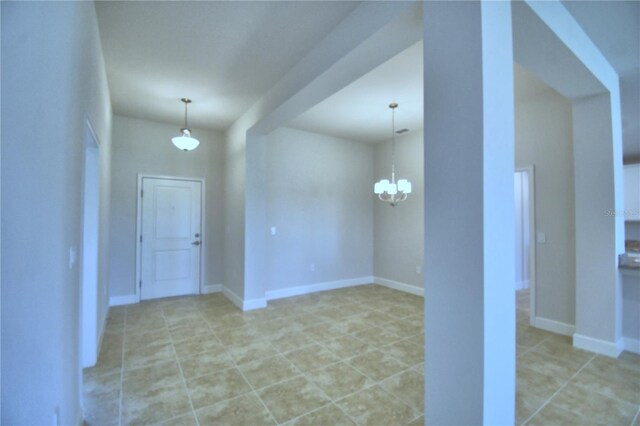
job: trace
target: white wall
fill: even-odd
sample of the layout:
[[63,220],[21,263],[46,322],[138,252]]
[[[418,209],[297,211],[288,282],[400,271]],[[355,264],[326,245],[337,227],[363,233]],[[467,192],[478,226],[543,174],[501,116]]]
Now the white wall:
[[299,114],[344,87],[370,70],[418,41],[420,37],[419,12],[420,4],[409,2],[363,2],[317,45],[239,119],[225,133],[225,249],[224,254],[225,286],[243,300],[256,300],[255,306],[259,306],[265,295],[264,283],[258,278],[265,262],[260,250],[266,243],[263,226],[266,210],[264,200],[255,200],[256,195],[264,191],[260,184],[260,174],[264,172],[261,148],[258,140],[289,121]]
[[[92,2],[2,2],[2,206],[2,415],[1,424],[51,424],[57,411],[59,424],[80,424],[79,294],[80,288],[78,263],[69,268],[69,247],[80,248],[84,115],[89,117],[101,143],[102,183],[109,182],[109,162],[111,110],[94,6]],[[104,209],[108,209],[108,185],[101,188],[102,206],[100,236],[104,236],[108,226]],[[100,245],[100,286],[104,286],[106,247],[103,240]]]
[[[546,233],[546,244],[536,243],[536,316],[575,326],[575,213],[574,206],[572,126],[571,103],[551,89],[523,99],[519,98],[519,90],[524,82],[516,81],[515,88],[516,95],[515,112],[515,168],[535,165],[535,215],[536,233],[542,232]],[[523,72],[515,75],[529,78],[534,78]]]
[[[424,256],[424,216],[423,131],[419,129],[413,129],[410,133],[396,138],[396,163],[397,179],[402,178],[408,179],[412,184],[412,192],[405,201],[394,208],[374,197],[374,210],[375,248],[374,253],[375,277],[413,286],[421,289],[425,286],[423,276],[416,273],[416,267],[422,268]],[[375,145],[375,175],[367,190],[372,193],[374,183],[384,178],[390,180],[391,170],[391,142]]]
[[203,258],[207,266],[203,271],[203,285],[221,284],[223,277],[223,187],[223,137],[216,132],[193,128],[193,135],[201,141],[200,146],[196,150],[188,152],[180,151],[174,147],[170,140],[179,130],[179,126],[120,116],[115,115],[113,122],[113,141],[110,252],[109,275],[110,297],[135,295],[135,262],[137,191],[137,174],[142,174],[199,178],[205,179],[206,195],[205,215],[204,222],[206,231]]
[[[276,228],[276,235],[269,235],[267,244],[268,258],[266,291],[272,291],[291,287],[373,276],[373,146],[356,142],[288,128],[279,128],[267,136],[267,225]],[[311,271],[310,264],[315,265],[315,270]]]

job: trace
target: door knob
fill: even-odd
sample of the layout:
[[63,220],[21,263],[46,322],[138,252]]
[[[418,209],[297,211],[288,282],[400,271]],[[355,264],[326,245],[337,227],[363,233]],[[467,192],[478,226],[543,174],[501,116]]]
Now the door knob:
[[196,241],[192,242],[192,245],[198,246],[200,245],[200,241]]

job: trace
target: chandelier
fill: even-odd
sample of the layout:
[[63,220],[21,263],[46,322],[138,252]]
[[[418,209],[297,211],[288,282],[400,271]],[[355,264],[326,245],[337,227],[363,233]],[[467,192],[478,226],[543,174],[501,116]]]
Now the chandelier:
[[388,106],[392,111],[392,163],[391,182],[387,179],[383,179],[374,184],[374,193],[378,195],[378,198],[382,201],[389,203],[390,206],[395,207],[400,202],[405,201],[412,190],[412,185],[407,179],[399,179],[396,184],[395,167],[395,110],[399,105],[396,103],[392,103]]
[[183,128],[181,128],[181,135],[172,138],[172,143],[179,149],[185,151],[189,151],[193,150],[198,147],[200,142],[195,138],[191,136],[191,131],[187,125],[187,105],[193,101],[187,98],[182,98],[181,100],[185,105],[185,123]]

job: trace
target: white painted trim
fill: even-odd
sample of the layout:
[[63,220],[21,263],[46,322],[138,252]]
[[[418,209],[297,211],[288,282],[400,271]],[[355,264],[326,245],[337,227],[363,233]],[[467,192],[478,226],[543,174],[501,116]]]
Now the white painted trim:
[[[101,242],[105,236],[101,234],[102,217],[101,213],[103,184],[102,179],[102,157],[101,144],[88,115],[85,111],[84,117],[82,163],[82,220],[80,225],[81,239],[78,264],[79,280],[81,286],[79,311],[80,325],[80,356],[82,369],[97,364],[100,348],[100,335],[95,331],[100,327],[98,315],[98,293],[101,288],[100,266],[101,260]],[[87,211],[87,184],[95,179],[95,203],[95,211]],[[86,245],[87,241],[87,235],[96,234],[95,244]],[[94,226],[87,228],[87,215],[92,216],[95,220]],[[88,271],[89,265],[95,262],[94,268]],[[95,161],[87,161],[88,157],[92,157]],[[90,257],[94,262],[87,262]]]
[[623,347],[625,351],[634,352],[632,353],[640,354],[640,339],[635,339],[627,337],[622,337],[623,343]]
[[393,289],[416,295],[424,297],[424,289],[416,286],[404,283],[383,278],[379,277],[374,277],[374,283]]
[[264,308],[267,307],[267,299],[265,298],[261,298],[257,299],[254,299],[244,300],[241,308],[243,311],[247,311]]
[[[102,345],[103,341],[105,327],[108,314],[108,306],[106,310],[105,309],[105,314],[102,319],[100,328],[98,336],[97,349],[97,351],[98,357],[101,352]],[[97,356],[95,362],[92,366],[96,365],[98,360]]]
[[115,306],[120,306],[125,305],[134,304],[139,302],[137,295],[133,294],[134,295],[114,296],[110,297],[109,301],[109,305],[110,307]]
[[266,298],[252,299],[244,300],[226,286],[222,286],[222,291],[227,298],[243,311],[247,311],[257,309],[264,308],[267,306],[267,302]]
[[530,293],[530,316],[529,321],[530,325],[535,327],[536,319],[536,248],[535,205],[535,167],[532,163],[532,165],[514,169],[517,172],[526,172],[528,177],[529,211],[529,259],[528,266],[528,286]]
[[141,199],[138,195],[142,191],[143,178],[191,181],[201,182],[201,215],[200,219],[201,223],[201,234],[200,239],[201,243],[200,258],[200,281],[198,284],[198,292],[203,295],[203,273],[206,269],[207,255],[206,257],[207,244],[205,224],[205,211],[206,201],[205,197],[206,191],[204,178],[143,174],[137,173],[137,179],[136,206],[136,233],[135,237],[136,255],[135,269],[136,268],[134,287],[135,291],[135,303],[140,302],[140,288],[139,283],[141,279],[141,245],[139,237],[142,231],[142,204]]
[[623,340],[622,338],[615,342],[606,341],[575,333],[573,336],[573,346],[577,348],[586,350],[610,357],[617,358],[623,350]]
[[523,280],[525,281],[516,281],[516,290],[520,290],[527,289],[529,286],[529,281],[527,280]]
[[265,292],[266,300],[272,300],[295,296],[324,291],[343,288],[372,284],[375,278],[368,276],[370,277],[363,277],[327,282],[318,283],[300,286],[272,290]]
[[223,290],[223,284],[207,284],[209,285],[204,285],[201,294],[206,294],[222,292]]
[[233,303],[240,309],[242,310],[243,304],[243,300],[229,288],[223,285],[222,290],[222,291],[226,298],[230,300]]
[[565,323],[549,319],[540,317],[534,317],[534,327],[555,333],[567,336],[573,336],[575,332],[575,326],[570,324]]

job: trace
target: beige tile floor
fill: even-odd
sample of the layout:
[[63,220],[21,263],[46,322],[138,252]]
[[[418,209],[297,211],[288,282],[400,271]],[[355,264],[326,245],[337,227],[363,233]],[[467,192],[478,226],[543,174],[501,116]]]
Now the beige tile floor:
[[[423,298],[373,285],[319,293],[270,302],[266,309],[242,313],[221,294],[167,299],[110,309],[98,366],[84,371],[84,406],[86,423],[113,425],[138,424],[197,425],[229,424],[253,426],[273,424],[296,425],[423,425],[423,361]],[[639,424],[640,392],[640,357],[625,353],[616,361],[573,349],[568,339],[528,327],[528,293],[517,294],[518,347],[517,424]]]

